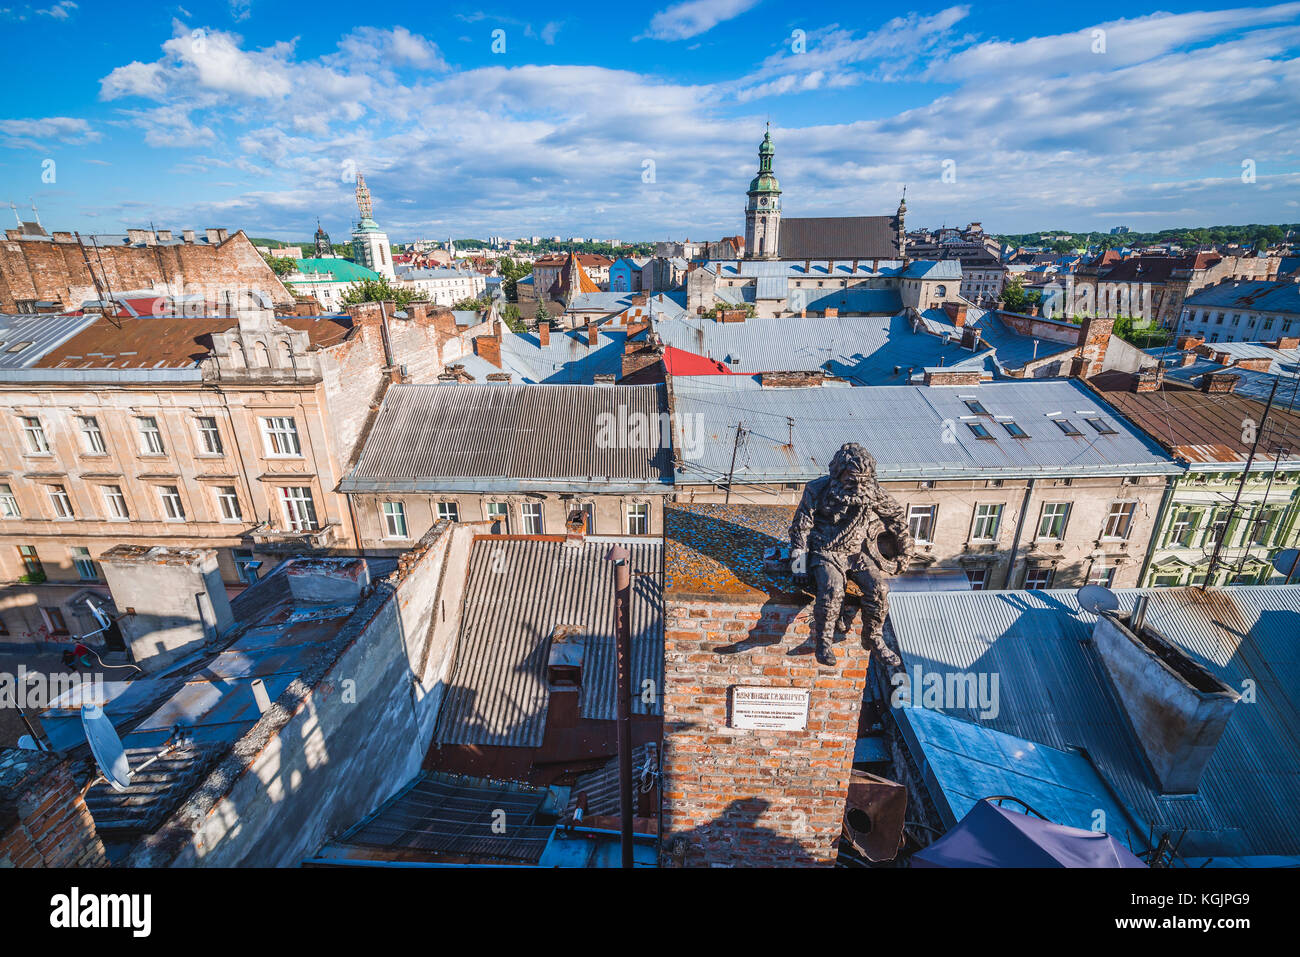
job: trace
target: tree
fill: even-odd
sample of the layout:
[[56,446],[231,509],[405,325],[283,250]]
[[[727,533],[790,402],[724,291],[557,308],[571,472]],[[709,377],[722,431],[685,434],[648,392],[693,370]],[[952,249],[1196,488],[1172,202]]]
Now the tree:
[[377,279],[364,279],[348,287],[342,298],[343,305],[351,305],[366,302],[380,302],[391,301],[396,303],[398,309],[403,309],[413,301],[427,301],[427,295],[416,290],[394,288],[386,278],[381,277]]
[[536,322],[549,321],[550,317],[544,303],[539,300],[535,311],[534,318]]
[[1024,288],[1022,278],[1018,276],[1013,278],[1005,285],[1002,295],[1003,308],[1007,311],[1015,313],[1022,313],[1029,306],[1029,300]]
[[277,277],[282,277],[296,271],[298,267],[295,259],[287,257],[268,257],[266,261],[268,265]]
[[533,268],[531,263],[520,264],[507,257],[502,257],[497,264],[503,278],[503,290],[507,299],[512,302],[518,302],[517,287],[518,281],[531,273]]
[[489,308],[490,304],[490,299],[486,296],[475,298],[467,298],[459,301],[453,304],[452,309],[460,311],[473,311],[477,312]]
[[511,331],[518,333],[522,333],[526,331],[526,327],[520,310],[517,304],[511,303],[506,303],[501,310],[501,315],[503,320]]

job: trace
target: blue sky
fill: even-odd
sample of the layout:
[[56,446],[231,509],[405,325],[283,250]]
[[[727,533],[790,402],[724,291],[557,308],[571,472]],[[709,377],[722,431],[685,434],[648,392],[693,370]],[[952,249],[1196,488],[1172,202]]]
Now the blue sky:
[[379,220],[396,241],[420,237],[553,234],[629,239],[717,237],[742,231],[744,195],[766,120],[772,123],[786,212],[794,216],[890,213],[906,183],[910,226],[983,222],[988,231],[1300,222],[1300,3],[1151,8],[1132,3],[800,4],[778,0],[692,0],[674,5],[381,3],[367,20],[366,5],[319,0],[311,4],[242,0],[169,6],[118,0],[0,0],[0,27],[14,69],[0,92],[0,202],[37,203],[46,228],[112,233],[131,226],[243,228],[251,234],[305,239],[319,217],[338,241],[356,216],[350,173],[366,172]]

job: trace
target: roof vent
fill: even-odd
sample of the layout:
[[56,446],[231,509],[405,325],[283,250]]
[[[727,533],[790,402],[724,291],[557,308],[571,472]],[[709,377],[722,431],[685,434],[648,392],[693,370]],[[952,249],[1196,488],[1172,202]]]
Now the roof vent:
[[551,690],[576,690],[580,688],[585,650],[585,638],[579,625],[560,625],[555,628],[552,634],[547,666],[547,680]]

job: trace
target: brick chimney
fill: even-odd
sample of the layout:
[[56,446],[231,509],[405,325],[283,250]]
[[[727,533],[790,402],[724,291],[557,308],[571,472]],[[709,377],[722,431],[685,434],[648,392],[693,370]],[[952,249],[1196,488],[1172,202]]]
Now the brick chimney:
[[550,342],[551,325],[549,321],[539,321],[537,328],[538,339],[541,347],[545,347],[549,346]]
[[1204,336],[1192,336],[1187,336],[1179,337],[1176,343],[1176,347],[1180,350],[1194,350],[1205,342]]
[[838,307],[826,307],[823,312],[824,318],[838,318]]
[[501,339],[496,336],[478,336],[473,339],[475,354],[487,362],[499,368],[501,367]]
[[765,372],[760,374],[760,385],[765,388],[785,388],[822,385],[826,374],[821,370],[800,370],[798,371],[776,372]]
[[106,852],[81,791],[86,771],[75,768],[73,760],[55,752],[18,749],[0,749],[0,868],[53,867],[108,867]]
[[952,323],[958,328],[963,328],[967,320],[967,307],[963,304],[958,304],[949,302],[945,302],[943,306],[945,312]]
[[1079,352],[1072,367],[1072,375],[1087,379],[1102,371],[1114,323],[1113,318],[1099,317],[1087,317],[1083,322],[1079,332],[1078,341]]
[[943,368],[932,368],[924,370],[924,385],[931,386],[977,385],[981,381],[982,370],[978,368],[967,369]]
[[[1291,350],[1300,348],[1300,337],[1280,337],[1273,346],[1280,350]],[[1297,271],[1296,276],[1298,281],[1300,281],[1300,271]]]
[[1149,366],[1140,370],[1136,377],[1134,392],[1142,393],[1158,391],[1162,384],[1164,376],[1163,368]]
[[746,321],[746,313],[744,309],[720,309],[717,315],[717,321],[724,323],[742,323]]
[[1234,364],[1236,367],[1252,371],[1265,372],[1269,372],[1273,361],[1271,357],[1245,357],[1237,360]]
[[497,383],[509,384],[512,379],[512,374],[508,372],[496,372],[490,373],[486,376],[486,381]]
[[1201,376],[1200,388],[1203,392],[1221,394],[1234,392],[1240,377],[1236,374],[1224,372],[1211,372]]
[[1196,363],[1200,357],[1195,351],[1187,351],[1179,354],[1179,361],[1180,367],[1187,367]]
[[599,343],[599,335],[598,326],[594,323],[588,323],[586,328],[587,336],[587,342],[590,347],[596,347]]
[[585,511],[579,508],[575,508],[568,513],[565,525],[565,544],[571,546],[580,545],[588,532],[587,525],[587,517]]

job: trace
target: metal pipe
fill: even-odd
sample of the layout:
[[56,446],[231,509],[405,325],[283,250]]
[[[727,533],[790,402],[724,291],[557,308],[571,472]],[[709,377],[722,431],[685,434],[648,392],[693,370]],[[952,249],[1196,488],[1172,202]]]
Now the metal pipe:
[[613,545],[605,557],[613,563],[614,607],[614,624],[616,643],[617,719],[620,796],[622,868],[633,868],[632,746],[631,741],[631,711],[630,554],[623,545]]

